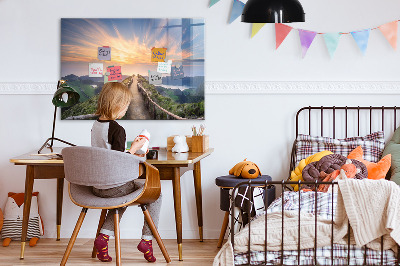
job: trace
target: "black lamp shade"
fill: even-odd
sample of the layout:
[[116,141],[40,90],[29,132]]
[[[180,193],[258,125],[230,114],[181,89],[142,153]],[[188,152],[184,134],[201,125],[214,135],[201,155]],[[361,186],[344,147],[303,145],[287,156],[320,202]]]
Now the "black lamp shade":
[[253,23],[280,23],[301,22],[305,22],[305,14],[303,8],[301,4],[298,0],[249,0],[245,5],[243,10],[242,17],[242,22]]
[[[79,102],[80,95],[72,88],[68,86],[62,86],[54,93],[52,101],[53,105],[57,107],[69,107]],[[63,99],[62,96],[65,92],[66,93],[68,97],[66,103]]]

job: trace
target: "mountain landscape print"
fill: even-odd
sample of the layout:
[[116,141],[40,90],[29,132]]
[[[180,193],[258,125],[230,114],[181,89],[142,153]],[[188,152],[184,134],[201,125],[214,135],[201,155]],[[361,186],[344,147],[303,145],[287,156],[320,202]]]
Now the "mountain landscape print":
[[96,119],[97,99],[103,85],[108,82],[120,82],[126,85],[132,92],[133,98],[126,115],[121,119],[134,120],[204,119],[204,89],[205,85],[204,68],[204,18],[187,18],[165,19],[160,18],[122,19],[86,19],[64,18],[61,21],[61,79],[66,80],[67,85],[76,90],[80,95],[80,102],[71,107],[62,108],[61,115],[62,119]]

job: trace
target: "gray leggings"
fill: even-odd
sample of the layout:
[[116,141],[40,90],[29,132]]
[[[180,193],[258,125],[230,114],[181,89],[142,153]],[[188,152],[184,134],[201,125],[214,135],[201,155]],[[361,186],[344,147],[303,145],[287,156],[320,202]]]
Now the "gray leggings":
[[[121,197],[129,194],[143,187],[145,182],[141,182],[133,180],[123,185],[117,187],[106,189],[98,189],[93,187],[93,194],[99,197],[106,198]],[[159,198],[154,202],[150,204],[145,204],[153,220],[156,227],[158,228],[159,218],[162,201],[162,195],[160,194]],[[115,213],[115,209],[110,209],[112,210],[108,210],[106,218],[100,232],[101,233],[111,236],[114,236],[114,220],[113,216]],[[153,236],[149,226],[145,220],[142,232],[142,239],[151,240]],[[127,207],[122,207],[118,209],[120,220]]]

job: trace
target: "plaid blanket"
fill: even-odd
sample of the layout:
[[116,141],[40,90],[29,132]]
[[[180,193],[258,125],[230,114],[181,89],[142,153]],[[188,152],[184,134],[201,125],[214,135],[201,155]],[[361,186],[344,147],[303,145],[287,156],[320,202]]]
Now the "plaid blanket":
[[[317,198],[314,191],[304,192],[300,192],[286,191],[283,196],[276,199],[268,208],[267,213],[278,212],[282,210],[282,202],[283,204],[283,210],[292,210],[297,211],[300,207],[300,211],[303,212],[315,214],[321,216],[321,218],[330,219],[332,218],[332,212],[335,216],[336,200],[336,194],[320,192],[317,192]],[[265,216],[265,211],[263,214],[257,215],[257,217],[264,214]]]
[[[396,259],[394,252],[391,250],[386,250],[382,253],[383,257],[381,258],[381,252],[362,247],[358,247],[354,245],[350,245],[350,257],[348,251],[348,245],[333,244],[333,255],[334,259],[332,264],[332,247],[328,246],[316,249],[317,265],[346,265],[349,256],[350,261],[349,265],[366,265],[381,265],[381,259],[383,259],[383,265],[395,265]],[[312,213],[327,219],[332,219],[332,212],[335,216],[336,200],[336,194],[317,192],[317,196],[314,191],[306,192],[294,192],[291,191],[283,193],[285,194],[277,199],[268,207],[267,214],[282,211],[282,203],[284,210],[299,210],[302,212]],[[314,249],[305,249],[300,251],[300,257],[295,249],[290,251],[285,250],[283,254],[283,265],[298,265],[298,259],[300,259],[300,265],[314,265]],[[263,252],[250,252],[250,265],[265,264],[265,254],[267,258],[266,265],[281,265],[281,251],[267,251],[267,253]],[[235,254],[235,265],[241,265],[248,264],[248,253]],[[253,218],[253,220],[265,214],[265,212]]]
[[[324,247],[316,249],[316,258],[317,262],[316,265],[324,265],[329,266],[334,265],[381,265],[381,255],[379,251],[361,248],[354,245],[350,245],[350,259],[348,264],[348,249],[346,245],[333,244],[333,262],[332,259],[332,251],[331,246]],[[314,265],[314,249],[306,249],[300,251],[300,265]],[[283,256],[283,265],[298,265],[298,257],[297,251],[284,251]],[[281,265],[281,252],[267,251],[267,260],[266,265]],[[250,252],[250,265],[264,264],[265,252]],[[391,250],[387,250],[383,252],[383,265],[396,265],[396,260],[394,252]],[[235,254],[235,265],[248,265],[248,253]],[[365,252],[366,254],[365,260],[364,257]]]

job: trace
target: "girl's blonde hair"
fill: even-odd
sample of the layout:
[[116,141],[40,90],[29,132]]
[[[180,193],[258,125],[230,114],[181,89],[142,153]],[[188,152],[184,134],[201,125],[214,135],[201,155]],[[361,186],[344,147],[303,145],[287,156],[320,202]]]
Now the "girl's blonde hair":
[[103,87],[99,95],[97,106],[97,110],[96,115],[103,116],[113,120],[117,119],[119,112],[121,112],[125,105],[129,103],[132,99],[132,94],[130,90],[126,86],[121,83],[117,82],[107,82]]

